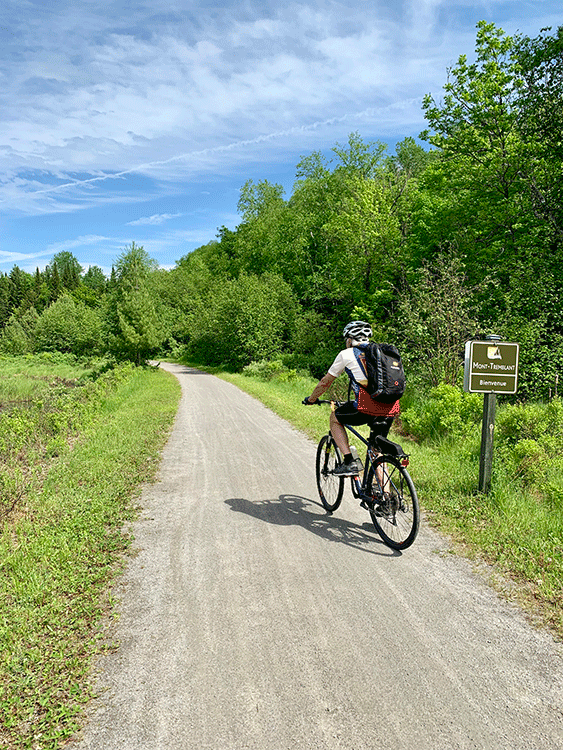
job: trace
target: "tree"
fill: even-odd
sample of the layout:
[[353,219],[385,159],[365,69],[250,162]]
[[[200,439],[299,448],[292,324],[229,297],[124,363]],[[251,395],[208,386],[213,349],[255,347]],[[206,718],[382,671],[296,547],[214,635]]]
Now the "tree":
[[539,37],[532,39],[525,37],[516,40],[514,55],[518,65],[518,127],[523,140],[527,145],[528,162],[523,175],[528,186],[531,202],[535,212],[545,219],[556,236],[559,243],[563,240],[563,142],[561,126],[563,119],[563,25],[552,37],[547,34],[551,29],[543,29]]
[[[515,89],[516,65],[512,57],[513,39],[492,24],[479,22],[476,44],[476,62],[469,66],[465,55],[460,56],[457,66],[449,70],[443,102],[438,103],[429,95],[424,98],[423,106],[426,117],[435,132],[431,136],[427,130],[422,136],[441,150],[442,159],[428,171],[428,180],[434,179],[443,172],[446,182],[438,188],[450,190],[451,205],[446,202],[444,206],[453,219],[458,246],[468,254],[467,272],[478,277],[484,267],[496,266],[503,281],[508,280],[513,258],[520,248],[527,229],[522,222],[522,196],[521,173],[526,150],[516,128],[518,114],[515,104],[517,94]],[[434,222],[441,222],[443,217],[437,214]]]
[[358,132],[354,132],[349,135],[347,147],[337,143],[332,150],[338,157],[340,161],[340,166],[336,169],[342,169],[349,174],[353,174],[367,180],[375,178],[381,166],[383,157],[387,149],[387,145],[379,141],[365,142]]
[[83,302],[90,307],[96,308],[101,306],[108,288],[108,281],[102,269],[97,266],[90,266],[88,270],[83,276],[80,285],[72,292],[75,299]]
[[17,265],[14,265],[9,275],[10,282],[8,296],[8,303],[10,312],[12,312],[21,306],[25,308],[31,304],[29,297],[29,293],[33,286],[33,277],[28,273],[19,268]]
[[50,269],[53,275],[56,273],[62,288],[71,291],[75,289],[79,286],[81,279],[82,267],[73,254],[68,251],[62,251],[54,255],[50,265]]
[[11,280],[6,274],[0,273],[0,327],[4,327],[10,317],[11,313],[10,295],[11,287]]
[[20,310],[13,314],[4,329],[0,338],[0,351],[13,355],[20,355],[30,353],[35,350],[35,331],[37,322],[39,317],[37,312],[33,306],[24,311]]
[[283,196],[284,190],[282,185],[278,184],[272,184],[267,180],[263,180],[255,184],[252,180],[248,180],[241,189],[237,208],[246,223],[259,217],[259,215],[270,208],[272,204],[278,204],[283,201]]
[[408,364],[416,369],[430,385],[435,386],[442,382],[457,385],[463,360],[464,343],[475,335],[478,329],[473,302],[474,290],[468,286],[463,263],[452,253],[444,254],[437,264],[426,263],[418,272],[413,283],[404,289],[399,299],[397,320],[395,324],[397,341],[401,341],[407,354]]
[[118,285],[126,282],[134,286],[136,284],[147,279],[150,273],[158,268],[158,263],[144,250],[143,246],[137,246],[133,240],[130,247],[124,250],[119,256],[115,265],[115,274]]
[[79,356],[100,352],[102,337],[102,321],[98,312],[75,300],[68,292],[64,292],[61,296],[46,309],[37,320],[34,331],[36,347],[38,351],[52,351],[69,352]]
[[158,314],[152,297],[146,286],[140,285],[136,287],[130,286],[122,289],[117,306],[117,322],[111,342],[111,347],[116,354],[123,355],[139,366],[158,349],[165,337],[161,319]]
[[90,266],[82,278],[82,283],[89,288],[93,290],[96,294],[101,295],[106,291],[108,281],[103,271],[99,266],[94,265]]
[[107,308],[108,339],[110,350],[119,356],[124,356],[139,365],[149,356],[156,351],[166,337],[159,309],[159,302],[151,291],[150,278],[159,266],[141,246],[133,244],[119,256],[115,268],[115,285],[110,293]]
[[365,179],[359,175],[353,175],[342,181],[341,199],[333,215],[323,227],[323,232],[335,249],[334,267],[338,275],[350,282],[351,302],[356,303],[382,288],[393,279],[394,269],[398,268],[398,250],[401,238],[397,214],[394,210],[396,206],[396,196],[383,179]]
[[[422,135],[440,149],[441,158],[426,170],[423,182],[427,204],[423,220],[416,223],[422,252],[438,254],[446,241],[463,256],[470,282],[477,285],[487,274],[495,282],[479,300],[481,326],[509,329],[517,341],[520,336],[513,322],[521,320],[521,331],[537,357],[533,366],[548,369],[550,351],[557,351],[563,331],[559,306],[563,291],[563,274],[559,260],[562,242],[562,187],[560,114],[563,108],[562,33],[532,41],[522,36],[509,37],[491,23],[478,23],[476,63],[468,65],[465,56],[460,57],[457,66],[450,70],[442,103],[437,103],[428,95],[423,102],[426,115],[435,133]],[[523,359],[522,382],[529,376]],[[523,321],[535,321],[532,327]]]
[[292,333],[294,317],[297,311],[297,304],[289,286],[278,275],[268,274],[261,276],[243,274],[237,279],[227,280],[214,290],[194,311],[191,328],[190,345],[191,352],[202,362],[215,365],[222,364],[237,371],[251,362],[278,355],[287,348]]

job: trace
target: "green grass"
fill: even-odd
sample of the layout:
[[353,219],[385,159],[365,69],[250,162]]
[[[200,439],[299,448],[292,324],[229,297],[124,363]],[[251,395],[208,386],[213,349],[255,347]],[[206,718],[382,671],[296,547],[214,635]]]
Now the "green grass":
[[[449,536],[454,549],[474,559],[484,561],[492,566],[491,581],[503,595],[519,603],[537,623],[549,628],[556,638],[563,639],[563,513],[560,497],[557,504],[546,501],[538,487],[524,484],[503,463],[502,454],[495,456],[492,490],[487,496],[478,492],[480,425],[475,427],[473,434],[452,440],[416,442],[400,432],[402,427],[397,423],[391,435],[412,455],[409,470],[415,482],[426,521]],[[260,400],[280,416],[315,440],[327,431],[328,423],[328,407],[305,407],[301,405],[302,398],[310,393],[316,381],[304,377],[279,383],[274,379],[266,381],[242,375],[215,371],[220,376]]]
[[10,407],[18,403],[47,398],[51,393],[54,385],[78,385],[84,378],[92,373],[101,363],[96,360],[84,360],[78,361],[71,355],[67,355],[43,353],[44,354],[12,357],[4,356],[0,357],[0,408]]
[[23,508],[5,522],[0,543],[0,747],[33,750],[58,747],[77,728],[82,707],[89,697],[86,676],[91,656],[105,646],[99,636],[99,620],[109,607],[108,583],[118,570],[131,540],[124,530],[124,522],[135,514],[132,499],[140,482],[151,479],[158,465],[160,450],[166,440],[177,408],[180,390],[176,379],[162,371],[129,368],[117,374],[111,383],[96,393],[89,415],[71,441],[49,465],[44,475],[36,480]]
[[[5,416],[16,433],[11,443],[2,432],[4,441],[19,451],[25,499],[5,517],[0,540],[0,746],[17,750],[58,749],[78,727],[85,702],[90,698],[87,675],[92,654],[111,647],[100,635],[100,621],[112,611],[108,585],[122,565],[132,540],[124,530],[126,521],[135,516],[134,499],[140,483],[153,477],[178,404],[180,389],[175,377],[151,369],[119,368],[78,389],[69,385],[87,373],[80,363],[58,362],[49,372],[52,389],[43,392],[49,408],[38,411],[31,432],[26,416],[31,409]],[[400,433],[400,425],[393,435],[411,455],[411,469],[427,520],[449,535],[455,549],[493,564],[499,586],[563,638],[563,531],[559,506],[544,502],[536,487],[525,487],[507,475],[501,462],[495,464],[492,493],[486,497],[477,492],[479,431],[459,442],[419,443]],[[305,407],[300,404],[316,382],[305,377],[265,380],[213,371],[258,399],[315,441],[328,427],[328,407]],[[0,368],[13,367],[46,378],[42,363],[25,359],[17,365],[1,360]],[[47,451],[48,441],[36,432],[37,426],[58,443],[57,451]]]

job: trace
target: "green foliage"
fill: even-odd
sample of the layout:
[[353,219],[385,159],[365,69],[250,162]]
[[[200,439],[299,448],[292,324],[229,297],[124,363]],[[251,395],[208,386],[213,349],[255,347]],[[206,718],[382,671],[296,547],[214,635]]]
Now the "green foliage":
[[425,193],[413,222],[415,243],[420,243],[420,254],[435,252],[446,241],[454,244],[464,258],[470,284],[481,284],[487,274],[491,281],[474,295],[482,328],[510,331],[512,340],[527,342],[521,362],[522,396],[547,395],[538,373],[548,371],[553,381],[553,355],[561,346],[560,310],[563,286],[560,258],[563,239],[561,179],[560,114],[563,106],[562,30],[552,37],[545,33],[534,41],[518,35],[510,37],[490,23],[478,23],[475,64],[468,64],[464,55],[449,72],[443,100],[438,104],[428,95],[424,101],[425,115],[434,131],[423,136],[440,149],[440,157],[421,179]]
[[507,405],[498,414],[496,422],[496,452],[498,457],[512,474],[522,480],[525,486],[534,487],[550,504],[563,512],[563,403],[559,397],[546,404],[535,403]]
[[39,316],[33,306],[23,312],[20,307],[10,318],[0,337],[0,351],[6,354],[19,355],[33,352],[35,347],[35,330]]
[[553,457],[557,453],[563,453],[563,403],[561,398],[556,398],[547,404],[536,403],[505,405],[497,418],[497,436],[503,443],[512,444],[518,440],[529,439],[541,442]]
[[477,328],[472,291],[467,284],[464,264],[453,254],[445,254],[434,264],[423,264],[410,285],[405,287],[399,298],[395,324],[396,340],[404,347],[407,370],[410,366],[418,373],[422,384],[435,386],[442,382],[454,385],[458,383],[463,361],[464,343],[475,335]]
[[136,246],[134,241],[130,248],[119,257],[116,267],[117,271],[116,279],[109,297],[107,311],[109,351],[117,356],[129,359],[139,365],[157,350],[166,337],[162,318],[159,311],[159,302],[151,291],[150,284],[151,274],[156,270],[155,264],[142,247]]
[[38,320],[34,330],[36,350],[68,352],[78,355],[98,352],[101,346],[102,338],[102,321],[98,311],[88,307],[83,302],[76,302],[73,297],[66,293],[44,310]]
[[431,389],[426,397],[421,397],[401,412],[401,420],[404,430],[410,435],[420,440],[427,440],[456,439],[460,436],[476,436],[476,427],[482,414],[482,398],[477,394],[465,393],[461,388],[443,383]]
[[282,360],[262,360],[258,362],[252,362],[243,368],[242,373],[247,377],[251,377],[266,381],[275,380],[282,382],[290,381],[302,377],[306,377],[307,373],[299,372],[295,369],[290,368],[285,365]]
[[261,277],[241,275],[238,279],[225,282],[215,289],[194,313],[189,327],[190,335],[190,352],[201,362],[214,365],[222,364],[237,371],[253,361],[272,357],[281,353],[287,345],[297,309],[294,297],[288,285],[276,275],[268,274]]
[[48,268],[51,273],[55,274],[60,281],[61,287],[66,290],[71,290],[75,289],[79,286],[81,274],[83,270],[75,257],[68,251],[61,251],[54,256],[52,261]]

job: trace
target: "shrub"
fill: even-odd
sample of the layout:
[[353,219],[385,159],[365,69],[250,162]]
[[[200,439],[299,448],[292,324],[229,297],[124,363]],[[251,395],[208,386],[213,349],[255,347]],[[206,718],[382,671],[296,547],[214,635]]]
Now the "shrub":
[[81,302],[77,302],[69,295],[65,294],[47,308],[38,319],[35,329],[36,343],[37,350],[68,352],[79,355],[98,350],[101,344],[102,323],[98,311],[90,308]]
[[243,375],[250,377],[254,377],[266,381],[273,380],[273,379],[284,382],[294,380],[300,375],[295,369],[289,368],[280,360],[262,360],[258,362],[253,362],[243,368]]
[[0,338],[0,351],[5,354],[16,355],[28,354],[34,351],[34,346],[35,328],[39,317],[34,307],[23,312],[20,310],[12,315],[4,329]]
[[539,441],[551,455],[563,451],[563,403],[561,398],[557,398],[547,404],[534,403],[507,405],[497,414],[497,427],[496,432],[498,439],[508,444],[513,444],[522,439],[529,439]]
[[559,397],[547,404],[536,403],[508,405],[499,410],[496,421],[495,452],[511,473],[522,481],[525,486],[533,488],[552,506],[561,508],[563,493],[563,403]]
[[443,383],[430,390],[428,397],[409,406],[401,414],[402,428],[418,439],[437,439],[445,437],[462,435],[472,431],[481,418],[482,414],[482,398],[477,394],[465,393],[461,388]]

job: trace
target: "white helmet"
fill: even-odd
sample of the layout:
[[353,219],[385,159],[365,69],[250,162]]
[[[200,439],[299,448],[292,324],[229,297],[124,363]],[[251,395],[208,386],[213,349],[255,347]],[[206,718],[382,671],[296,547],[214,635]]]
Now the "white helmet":
[[370,325],[363,321],[352,321],[346,325],[343,331],[343,335],[345,339],[350,338],[357,341],[369,340],[372,335],[372,330]]

